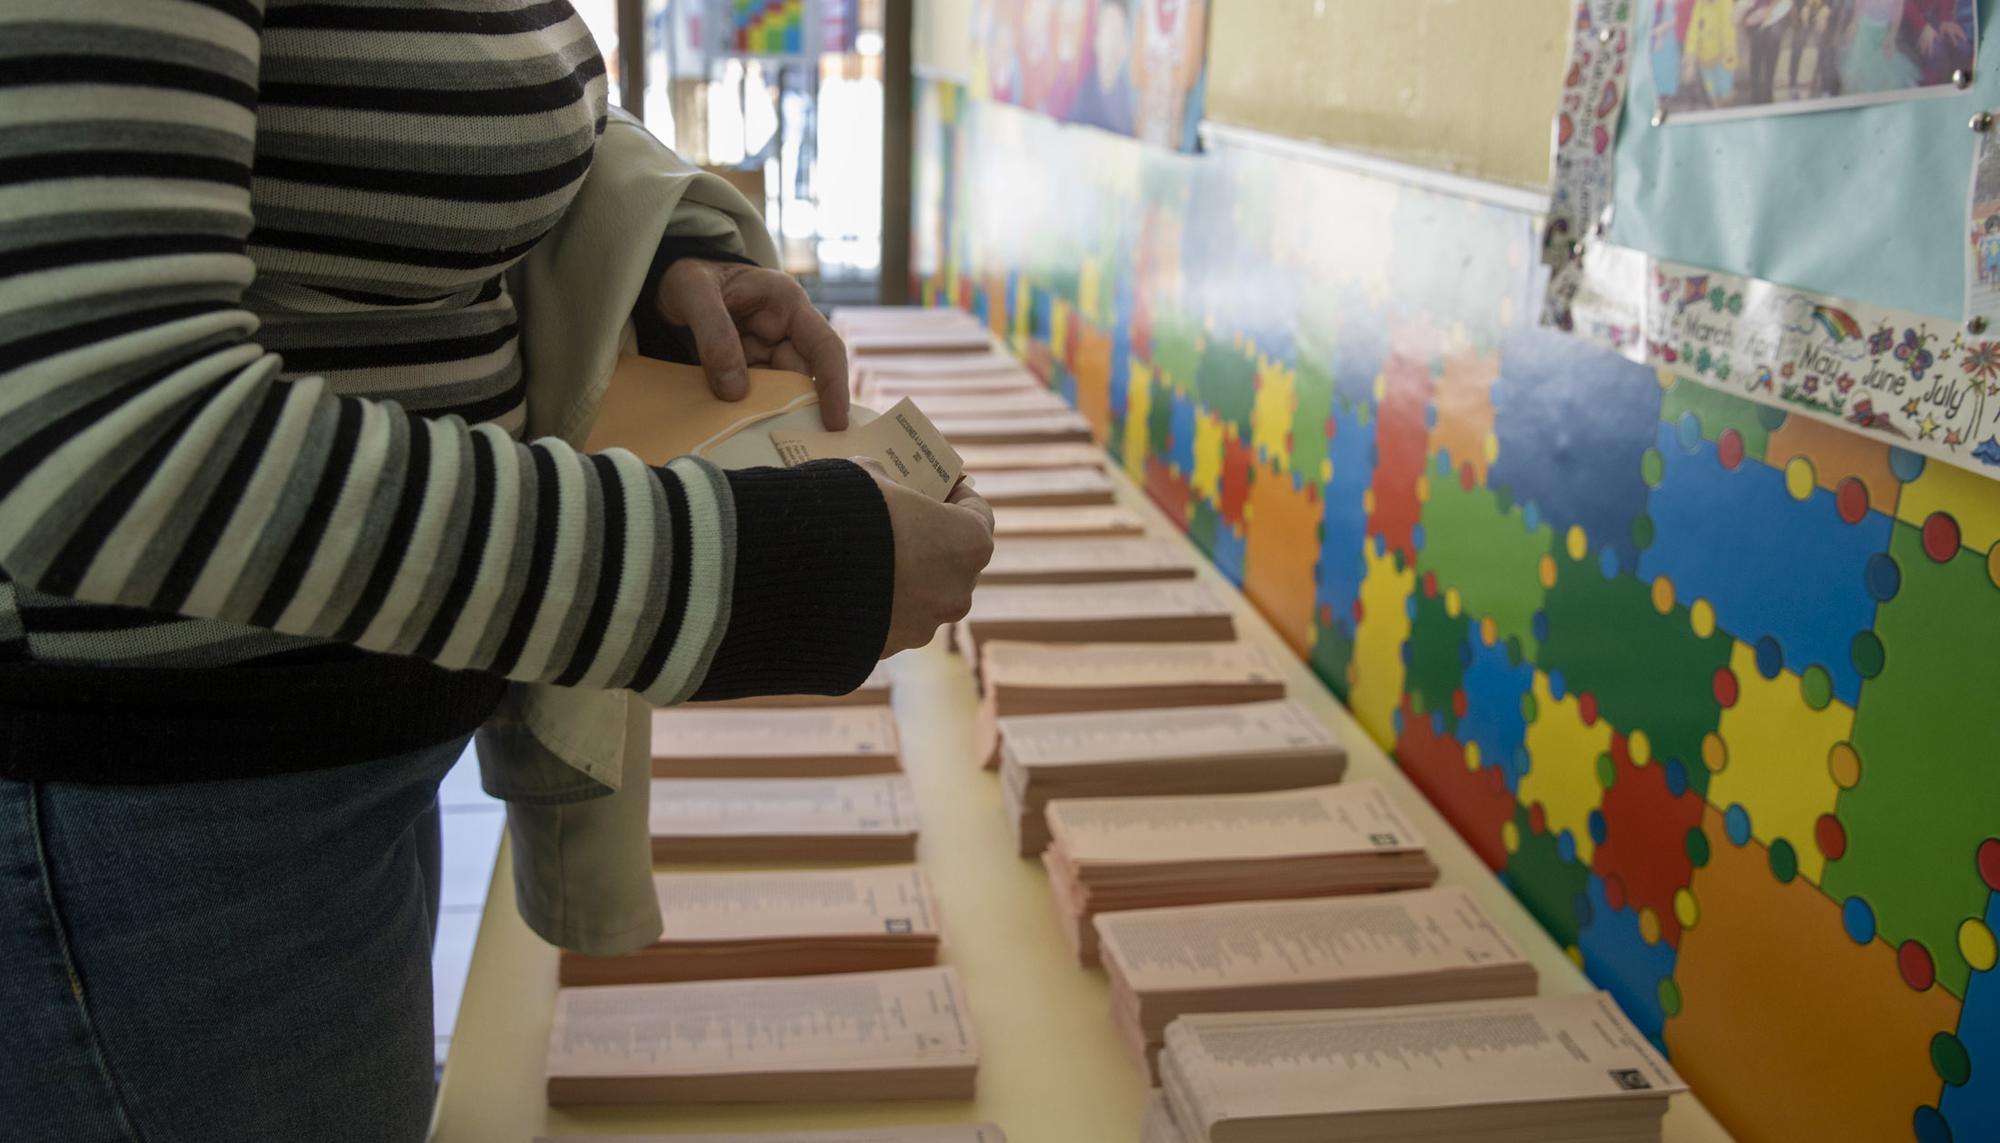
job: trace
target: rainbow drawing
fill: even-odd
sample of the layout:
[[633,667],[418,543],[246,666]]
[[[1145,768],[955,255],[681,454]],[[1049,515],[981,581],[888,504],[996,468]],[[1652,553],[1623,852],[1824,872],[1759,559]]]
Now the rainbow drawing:
[[1826,332],[1833,342],[1839,343],[1851,338],[1862,337],[1863,331],[1858,322],[1844,310],[1817,303],[1813,308],[1813,318]]

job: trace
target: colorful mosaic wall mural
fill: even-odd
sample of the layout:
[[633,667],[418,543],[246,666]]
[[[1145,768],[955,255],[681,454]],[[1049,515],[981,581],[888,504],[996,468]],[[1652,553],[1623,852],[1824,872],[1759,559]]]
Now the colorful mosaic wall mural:
[[1841,430],[1683,383],[1536,327],[1536,233],[1528,215],[1315,164],[1237,149],[1184,157],[966,97],[959,87],[930,83],[923,93],[918,183],[922,295],[981,314],[1089,417],[1118,460],[1259,606],[1592,977],[1615,995],[1743,1142],[2000,1140],[2000,484]]

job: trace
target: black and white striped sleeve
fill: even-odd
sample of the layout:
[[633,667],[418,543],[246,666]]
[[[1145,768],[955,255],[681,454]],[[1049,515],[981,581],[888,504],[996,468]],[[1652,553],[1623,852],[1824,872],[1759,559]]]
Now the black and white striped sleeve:
[[334,394],[321,378],[281,376],[281,361],[256,343],[257,320],[241,303],[254,271],[248,254],[262,7],[252,0],[13,0],[0,9],[0,566],[14,583],[51,595],[237,623],[531,681],[634,690],[661,704],[703,694],[846,690],[865,676],[886,634],[893,562],[886,509],[870,477],[848,463],[729,475],[689,458],[655,469],[622,452],[587,456],[556,441],[518,443],[499,427],[414,415],[394,404]]

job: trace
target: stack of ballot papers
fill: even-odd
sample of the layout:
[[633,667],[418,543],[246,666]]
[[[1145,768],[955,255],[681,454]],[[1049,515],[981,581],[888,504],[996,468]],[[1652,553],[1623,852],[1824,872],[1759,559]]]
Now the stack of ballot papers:
[[1263,899],[1319,897],[1426,887],[1437,882],[1438,870],[1425,851],[1423,839],[1375,782],[1224,796],[1135,797],[1055,801],[1045,811],[1051,842],[1043,856],[1065,930],[1083,964],[1096,962],[1098,937],[1092,918],[1119,910]]
[[1452,887],[1338,898],[1240,902],[1105,913],[1096,920],[1112,995],[1113,1019],[1136,1064],[1150,1076],[1169,1022],[1190,1013],[1388,1006],[1531,995],[1537,988],[1536,970],[1463,888]]
[[969,1099],[973,1093],[978,1051],[961,981],[949,966],[880,973],[559,989],[547,1056],[548,1101],[555,1105],[587,1103],[795,1103]]
[[999,763],[998,718],[1010,716],[1104,710],[1128,710],[1268,701],[1285,698],[1286,686],[1279,666],[1265,647],[1245,642],[1054,644],[997,640],[983,645],[978,673],[983,695],[975,722],[976,753],[989,768]]
[[997,445],[968,445],[958,451],[966,469],[974,473],[1054,468],[1102,467],[1103,455],[1096,445],[1082,442],[1060,442],[1047,444]]
[[[1050,390],[1040,387],[995,393],[966,393],[926,394],[921,399],[926,413],[934,417],[957,418],[961,417],[1002,416],[1064,411],[1070,408],[1061,396]],[[1020,446],[992,446],[997,447],[1024,447]]]
[[970,613],[956,628],[956,648],[976,667],[979,648],[994,639],[1060,643],[1229,641],[1235,638],[1232,608],[1217,592],[1198,580],[1166,580],[1116,584],[1003,586],[981,587],[974,592]]
[[[974,476],[972,483],[977,492],[995,506],[1040,507],[1107,505],[1115,501],[1115,488],[1102,469],[1094,466],[1024,469],[985,472]],[[956,433],[941,426],[940,431],[955,437]]]
[[1142,534],[1145,530],[1143,520],[1132,510],[1118,506],[1041,507],[1028,506],[995,506],[995,538],[1050,536],[1117,536]]
[[1007,1143],[1005,1134],[992,1123],[968,1126],[934,1126],[877,1128],[846,1131],[799,1131],[659,1136],[602,1136],[551,1138],[538,1138],[534,1143]]
[[1032,715],[1001,719],[1001,786],[1021,856],[1038,856],[1051,839],[1044,810],[1056,799],[1242,793],[1316,786],[1339,781],[1345,770],[1346,752],[1332,732],[1295,701],[1282,701],[1155,710]]
[[891,702],[892,681],[885,661],[878,664],[867,679],[854,690],[844,695],[772,695],[687,703],[684,708],[697,710],[741,708],[766,709],[798,707],[863,706],[886,706]]
[[560,956],[559,979],[564,986],[621,984],[882,971],[934,964],[941,944],[936,905],[930,883],[916,866],[904,865],[832,870],[656,874],[654,884],[665,931],[654,945],[626,956],[592,957],[565,951]]
[[1066,538],[1008,538],[997,543],[990,562],[981,575],[980,584],[1064,584],[1118,582],[1155,579],[1192,579],[1196,572],[1193,551],[1182,539],[1143,537],[1078,539]]
[[651,717],[653,776],[667,778],[796,778],[892,773],[900,771],[900,746],[895,720],[888,706],[793,709],[707,709],[680,707],[656,710]]
[[[1047,392],[1046,388],[1034,375],[1003,358],[1010,372],[945,372],[919,374],[888,372],[867,367],[873,364],[901,366],[906,361],[931,359],[915,357],[890,356],[862,358],[863,370],[855,390],[856,400],[865,404],[886,406],[902,399],[912,399],[926,406],[937,398],[1004,397]],[[979,355],[963,354],[954,356],[977,362]]]
[[949,352],[868,357],[859,361],[855,378],[858,384],[865,385],[880,381],[910,379],[921,381],[973,380],[1000,376],[1025,378],[1039,387],[1044,383],[1024,367],[1020,361],[1008,353],[990,349],[985,352]]
[[962,415],[933,417],[933,423],[951,441],[973,444],[1025,444],[1070,441],[1089,442],[1092,438],[1089,422],[1077,411],[1065,409],[1043,412],[1029,412],[998,415]]
[[835,311],[830,322],[847,343],[850,353],[857,355],[880,353],[931,353],[965,351],[991,352],[994,344],[990,331],[972,315],[952,308],[881,307],[843,307]]
[[1687,1087],[1605,993],[1586,993],[1386,1008],[1185,1016],[1169,1025],[1159,1068],[1170,1115],[1181,1137],[1195,1143],[1469,1143],[1658,1143],[1670,1097]]
[[652,783],[649,821],[654,860],[662,862],[908,862],[914,860],[918,830],[915,796],[905,776],[897,774],[816,779],[655,779]]

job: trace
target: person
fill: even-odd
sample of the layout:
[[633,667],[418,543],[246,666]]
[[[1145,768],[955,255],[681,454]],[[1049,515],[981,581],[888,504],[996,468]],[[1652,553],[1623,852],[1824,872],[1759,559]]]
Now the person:
[[[725,473],[693,457],[650,468],[626,452],[587,455],[554,440],[523,441],[521,314],[505,275],[554,231],[588,178],[607,117],[604,61],[565,0],[501,0],[449,7],[415,0],[9,0],[0,11],[0,463],[0,966],[0,1135],[11,1142],[420,1140],[433,1101],[428,949],[437,896],[435,786],[511,681],[636,692],[654,703],[768,693],[839,693],[962,614],[992,545],[990,510],[967,487],[936,503],[845,460]],[[846,424],[844,347],[789,277],[749,264],[729,217],[689,204],[660,242],[634,314],[694,348],[719,397],[741,397],[751,364],[810,372],[829,428]]]
[[1683,70],[1691,82],[1686,85],[1695,106],[1726,107],[1733,103],[1737,65],[1737,29],[1730,0],[1695,0],[1683,48]]
[[1970,6],[1966,6],[1967,21],[1961,23],[1960,0],[1904,0],[1899,38],[1903,49],[1912,56],[1917,68],[1919,82],[1926,86],[1950,83],[1957,70],[1971,67],[1973,52],[1972,38],[1967,26],[1970,21]]
[[1741,0],[1739,7],[1739,22],[1748,41],[1750,82],[1745,98],[1746,103],[1759,106],[1771,104],[1776,98],[1775,80],[1778,62],[1782,53],[1785,34],[1793,15],[1793,0]]
[[1840,72],[1841,95],[1855,95],[1902,90],[1917,84],[1920,73],[1914,61],[1898,48],[1898,29],[1905,17],[1904,0],[1856,0],[1853,11],[1851,37],[1841,57]]

